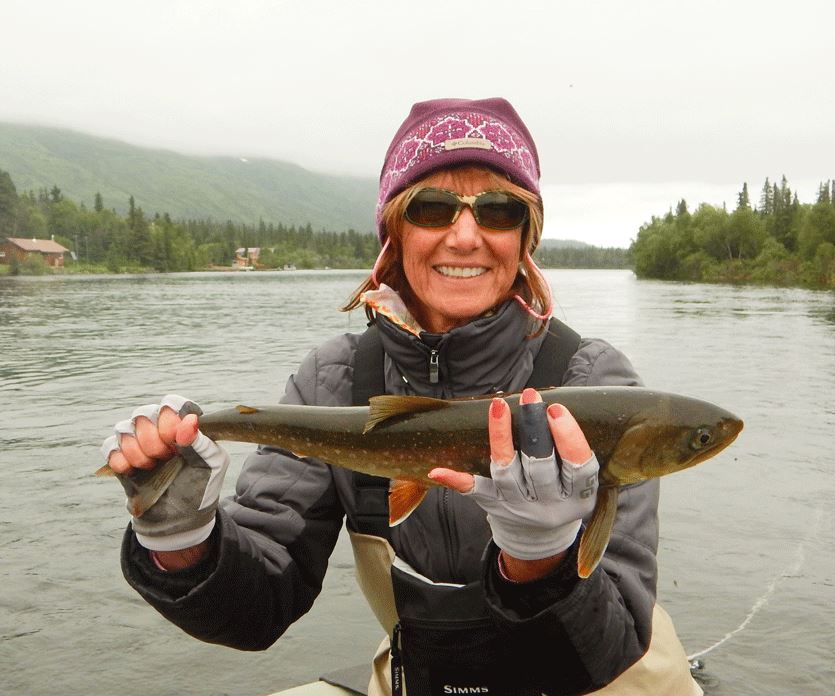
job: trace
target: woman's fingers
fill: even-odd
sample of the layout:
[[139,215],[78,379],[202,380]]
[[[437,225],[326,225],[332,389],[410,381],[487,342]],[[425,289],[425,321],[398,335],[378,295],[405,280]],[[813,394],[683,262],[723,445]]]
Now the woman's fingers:
[[566,407],[555,402],[547,408],[549,427],[558,452],[562,459],[575,465],[584,464],[592,455],[591,449],[582,431],[573,416]]
[[149,469],[155,466],[156,460],[143,451],[135,436],[125,433],[121,433],[119,437],[119,448],[126,461],[131,467],[139,469]]
[[428,473],[429,478],[441,485],[448,487],[461,493],[468,493],[474,488],[474,475],[445,468],[435,468]]
[[144,416],[137,416],[134,420],[134,426],[136,439],[142,451],[150,458],[164,460],[169,458],[173,453],[173,449],[161,438],[158,427],[148,418]]
[[178,413],[169,406],[162,406],[159,412],[157,424],[158,433],[161,440],[168,445],[174,445],[176,441],[177,430],[182,421]]
[[494,398],[489,409],[488,427],[491,457],[492,461],[501,465],[508,465],[512,460],[515,454],[513,442],[510,410],[503,398]]
[[196,438],[199,427],[198,417],[194,414],[190,414],[185,416],[176,428],[175,441],[178,446],[187,446],[192,444]]
[[121,451],[115,449],[110,455],[107,462],[111,469],[117,474],[130,475],[134,470]]

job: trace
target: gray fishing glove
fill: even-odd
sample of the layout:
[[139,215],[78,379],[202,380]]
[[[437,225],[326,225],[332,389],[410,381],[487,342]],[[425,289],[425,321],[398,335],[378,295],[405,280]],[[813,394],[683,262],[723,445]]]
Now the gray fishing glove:
[[521,449],[507,466],[491,461],[491,478],[476,475],[473,490],[469,493],[487,513],[494,540],[498,547],[514,558],[525,560],[543,559],[563,552],[573,544],[581,525],[582,518],[591,513],[595,505],[599,466],[594,453],[584,464],[558,460],[545,414],[546,405],[542,403],[522,404],[518,415],[517,438]]
[[[193,546],[207,539],[215,525],[215,516],[221,488],[230,459],[227,452],[199,431],[190,446],[176,446],[178,455],[150,470],[138,471],[131,475],[117,475],[127,494],[127,507],[132,516],[132,527],[140,544],[151,551],[175,551]],[[202,411],[196,403],[177,395],[168,395],[158,404],[152,404],[136,408],[129,419],[115,424],[115,434],[104,441],[101,450],[106,460],[118,449],[122,434],[134,435],[136,418],[143,415],[156,425],[161,407],[168,406],[182,417],[191,413],[201,415]]]

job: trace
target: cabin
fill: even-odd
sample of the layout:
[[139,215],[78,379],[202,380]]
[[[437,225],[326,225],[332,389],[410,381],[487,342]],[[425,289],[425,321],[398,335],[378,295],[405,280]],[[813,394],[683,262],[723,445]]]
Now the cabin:
[[260,255],[261,249],[260,247],[249,247],[247,248],[240,248],[236,249],[234,262],[232,267],[240,270],[251,270],[258,267],[258,260]]
[[0,264],[10,264],[15,260],[21,262],[33,255],[38,254],[42,257],[48,266],[55,268],[60,268],[64,266],[64,255],[71,251],[53,240],[32,239],[8,237],[0,239]]

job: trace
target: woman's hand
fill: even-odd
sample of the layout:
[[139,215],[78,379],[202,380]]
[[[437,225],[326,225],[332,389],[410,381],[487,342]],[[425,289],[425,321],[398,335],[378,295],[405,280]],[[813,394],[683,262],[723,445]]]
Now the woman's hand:
[[[534,405],[543,401],[534,389],[526,389],[520,399],[523,410],[520,430],[521,452],[514,450],[510,409],[503,398],[493,399],[488,422],[491,451],[491,479],[446,469],[435,469],[428,475],[435,481],[473,497],[487,513],[495,541],[500,548],[505,573],[511,580],[526,581],[545,575],[558,565],[575,539],[583,517],[592,511],[596,497],[598,464],[577,422],[564,406],[555,403],[548,407],[545,424]],[[562,461],[561,466],[554,455],[553,442]]]
[[[116,424],[115,433],[103,442],[102,452],[111,469],[116,472],[128,495],[128,509],[133,513],[132,526],[140,544],[152,551],[157,562],[166,569],[178,569],[195,564],[207,550],[205,542],[214,527],[216,510],[223,479],[230,460],[227,453],[199,431],[197,415],[202,413],[197,403],[176,395],[168,395],[158,404],[151,404],[135,409],[130,419]],[[147,488],[158,484],[153,475],[137,477],[138,472],[166,469],[163,465],[177,455],[182,456],[183,464],[162,496],[148,508],[138,510],[135,501],[148,493]]]
[[[161,404],[152,404],[135,409],[130,419],[115,424],[116,434],[105,440],[102,448],[108,464],[115,473],[130,476],[138,470],[153,469],[160,463],[168,460],[177,454],[176,446],[187,446],[192,444],[198,434],[198,422],[197,413],[192,408],[186,408],[187,404],[196,405],[193,401],[172,395],[164,398]],[[182,417],[179,413],[182,408],[186,409]]]

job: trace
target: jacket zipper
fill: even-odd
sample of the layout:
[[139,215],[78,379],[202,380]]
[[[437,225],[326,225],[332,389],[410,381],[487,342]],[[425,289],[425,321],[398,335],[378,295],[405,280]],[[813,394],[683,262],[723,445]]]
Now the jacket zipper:
[[429,380],[431,384],[437,384],[439,381],[439,351],[434,348],[430,350],[429,363]]
[[452,573],[455,567],[455,562],[453,550],[453,544],[454,542],[452,530],[451,519],[450,498],[451,494],[449,489],[445,487],[442,490],[442,515],[446,537],[447,558],[449,566],[449,572]]

